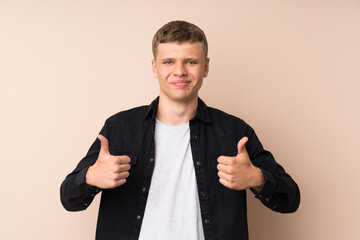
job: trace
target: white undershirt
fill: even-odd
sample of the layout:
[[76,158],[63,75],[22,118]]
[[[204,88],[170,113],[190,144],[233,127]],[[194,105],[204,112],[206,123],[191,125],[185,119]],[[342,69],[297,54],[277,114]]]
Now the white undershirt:
[[166,125],[157,120],[155,130],[155,165],[153,173],[139,239],[142,240],[167,240],[171,239],[182,240],[203,240],[204,238],[196,180],[190,144],[190,132],[189,123],[181,125]]

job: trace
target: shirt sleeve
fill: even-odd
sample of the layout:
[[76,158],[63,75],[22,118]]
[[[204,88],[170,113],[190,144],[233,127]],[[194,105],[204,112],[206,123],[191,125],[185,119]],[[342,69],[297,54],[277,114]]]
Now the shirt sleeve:
[[267,207],[275,211],[283,213],[290,213],[294,212],[298,209],[300,202],[300,192],[298,186],[288,173],[286,173],[283,167],[276,162],[272,154],[264,149],[253,129],[250,126],[247,135],[249,140],[246,146],[249,156],[253,164],[261,169],[265,179],[265,183],[260,191],[258,192],[253,189],[250,189],[260,201]]
[[[87,184],[85,180],[85,177],[89,167],[93,165],[96,161],[98,157],[100,150],[101,142],[96,138],[85,157],[79,162],[77,166],[65,179],[62,183],[60,189],[60,196],[61,202],[65,209],[69,211],[79,211],[84,210],[90,205],[94,198],[101,190],[100,188],[94,187]],[[106,132],[105,127],[99,132],[106,137],[107,130]]]

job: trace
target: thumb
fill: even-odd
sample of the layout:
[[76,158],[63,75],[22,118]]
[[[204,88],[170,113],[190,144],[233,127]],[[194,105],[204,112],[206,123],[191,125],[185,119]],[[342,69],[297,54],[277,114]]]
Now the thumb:
[[237,145],[238,151],[238,155],[243,152],[246,152],[246,149],[245,145],[248,140],[248,139],[247,137],[243,137],[238,143]]
[[109,154],[110,154],[109,151],[109,143],[108,141],[103,135],[99,134],[98,137],[99,141],[100,139],[101,144],[100,153]]

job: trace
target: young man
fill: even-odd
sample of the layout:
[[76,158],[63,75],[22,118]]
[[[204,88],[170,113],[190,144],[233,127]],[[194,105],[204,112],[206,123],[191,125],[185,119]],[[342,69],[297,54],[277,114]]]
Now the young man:
[[160,94],[149,106],[143,106],[118,113],[108,119],[89,151],[73,172],[68,175],[61,186],[61,202],[68,211],[77,211],[86,209],[97,193],[102,192],[97,228],[96,239],[187,239],[248,239],[246,207],[246,189],[250,189],[263,204],[274,211],[288,213],[296,211],[299,205],[300,197],[298,186],[280,165],[276,163],[270,152],[264,150],[253,129],[240,119],[208,106],[198,97],[198,92],[209,70],[209,58],[207,58],[207,42],[203,31],[194,25],[183,21],[173,21],[163,26],[153,37],[153,50],[154,58],[152,62],[153,75],[159,80]]

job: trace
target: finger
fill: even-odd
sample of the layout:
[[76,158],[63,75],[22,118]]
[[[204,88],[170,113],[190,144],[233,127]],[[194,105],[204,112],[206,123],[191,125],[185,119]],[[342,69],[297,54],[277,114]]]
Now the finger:
[[227,174],[231,174],[233,171],[232,172],[232,168],[233,167],[222,164],[218,164],[217,167],[218,170],[222,172]]
[[126,181],[126,178],[125,178],[118,180],[117,184],[119,185],[117,186],[120,186],[126,183],[127,179]]
[[122,179],[126,179],[125,178],[129,177],[129,172],[128,171],[124,171],[124,172],[119,173],[117,177],[116,176],[115,180],[118,181]]
[[248,139],[247,137],[243,137],[238,143],[237,145],[238,151],[238,155],[242,152],[246,151],[246,149],[245,145],[248,140]]
[[220,163],[226,165],[232,165],[234,162],[234,157],[221,156],[217,158],[218,163]]
[[231,183],[228,181],[224,179],[220,178],[219,181],[221,184],[228,188],[231,188]]
[[118,171],[116,172],[120,172],[118,173],[130,170],[131,166],[130,164],[120,164],[118,168]]
[[130,157],[125,155],[120,155],[122,156],[116,156],[116,160],[118,164],[129,164],[131,162],[131,158]]
[[110,186],[109,188],[113,188],[113,189],[122,185],[126,183],[126,178],[122,178],[122,179],[114,181]]
[[232,178],[232,176],[221,171],[218,171],[218,174],[219,178],[223,179],[227,181],[232,181],[233,176]]
[[106,154],[110,154],[109,151],[109,143],[108,141],[103,135],[99,134],[98,137],[99,141],[100,139],[101,144],[100,153]]

